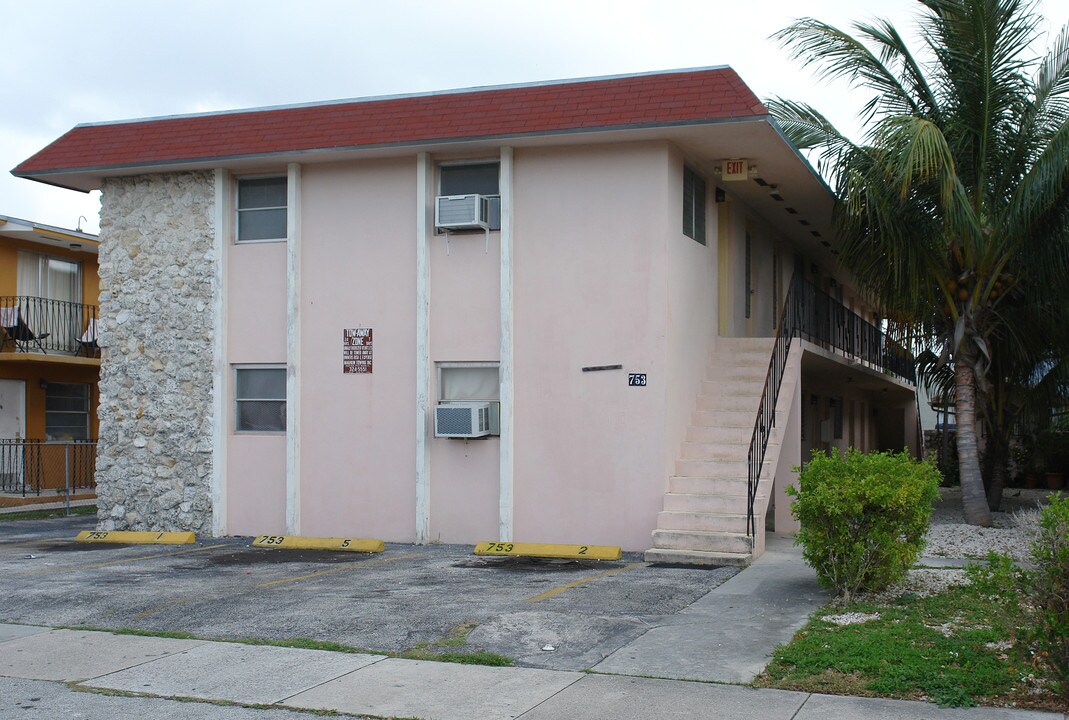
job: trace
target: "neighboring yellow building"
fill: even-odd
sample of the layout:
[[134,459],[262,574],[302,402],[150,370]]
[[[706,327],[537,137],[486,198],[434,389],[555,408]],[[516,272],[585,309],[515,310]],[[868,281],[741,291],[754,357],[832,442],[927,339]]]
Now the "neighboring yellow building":
[[48,446],[96,441],[98,426],[97,415],[100,354],[96,341],[97,298],[99,293],[98,242],[94,235],[0,215],[0,482],[3,493],[64,487],[68,469],[80,486],[92,481],[93,447],[77,448],[72,462],[70,451]]

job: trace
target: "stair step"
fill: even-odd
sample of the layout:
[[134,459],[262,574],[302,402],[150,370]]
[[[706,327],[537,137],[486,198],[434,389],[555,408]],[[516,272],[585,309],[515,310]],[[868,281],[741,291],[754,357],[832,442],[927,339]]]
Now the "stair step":
[[731,443],[697,442],[684,441],[681,446],[680,460],[713,460],[734,461],[744,463],[747,458],[749,443]]
[[676,461],[675,468],[676,475],[682,477],[733,478],[747,477],[747,466],[745,461],[709,459],[685,459]]
[[668,489],[669,493],[686,494],[701,494],[712,495],[716,494],[733,495],[747,495],[748,481],[746,477],[719,478],[705,477],[671,476],[668,482]]
[[759,388],[763,386],[767,373],[767,368],[757,364],[745,364],[737,365],[733,364],[729,366],[711,366],[706,369],[706,379],[720,381],[739,381],[755,385]]
[[763,371],[761,375],[769,371],[769,361],[772,357],[771,350],[770,353],[743,353],[739,354],[715,353],[709,356],[709,360],[706,364],[706,369],[710,371],[710,375],[716,375],[727,367],[759,367]]
[[658,513],[657,529],[662,530],[698,531],[724,533],[746,533],[747,516],[744,512],[740,514],[697,512],[666,511]]
[[766,358],[771,355],[772,350],[775,338],[771,337],[754,338],[750,337],[730,337],[720,336],[716,338],[714,352],[726,353],[737,352],[761,352],[765,354]]
[[665,563],[704,566],[724,566],[747,567],[752,561],[752,553],[734,553],[712,552],[663,548],[651,548],[645,552],[644,560],[649,563]]
[[756,417],[757,408],[759,403],[759,388],[755,385],[746,387],[746,391],[737,393],[725,392],[724,383],[708,380],[703,382],[701,392],[696,401],[697,409],[749,412]]
[[683,550],[695,550],[709,552],[752,553],[753,548],[753,539],[744,533],[689,530],[658,530],[653,531],[653,544],[655,548],[661,548]]
[[[756,410],[748,410],[738,411],[702,409],[700,403],[691,416],[691,424],[699,426],[740,427],[752,429],[755,424],[757,417]],[[776,419],[777,425],[783,420],[778,415]]]
[[[663,506],[665,511],[672,512],[715,513],[742,514],[746,512],[748,501],[745,486],[742,493],[736,494],[677,493],[673,492],[665,493]],[[763,498],[758,498],[759,504]]]
[[756,410],[763,384],[755,381],[743,380],[702,380],[698,396],[731,397],[733,401],[741,402],[745,398],[749,398],[749,405],[753,405]]
[[[745,443],[748,449],[749,441],[754,435],[754,423],[750,422],[747,427],[731,427],[724,425],[691,425],[686,428],[686,442],[718,442]],[[756,411],[753,417],[757,417]]]

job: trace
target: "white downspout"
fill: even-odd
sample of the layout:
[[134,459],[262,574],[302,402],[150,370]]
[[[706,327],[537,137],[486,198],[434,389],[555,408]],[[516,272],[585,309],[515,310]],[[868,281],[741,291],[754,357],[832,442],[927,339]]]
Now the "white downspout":
[[430,502],[427,416],[429,404],[430,365],[429,358],[429,282],[427,209],[430,174],[430,158],[427,152],[417,154],[416,221],[416,345],[415,469],[416,541],[419,545],[429,542],[430,528]]
[[217,537],[227,534],[227,478],[229,418],[229,368],[227,353],[227,323],[226,280],[230,222],[230,197],[228,172],[217,168],[214,172],[214,265],[212,295],[213,313],[213,338],[212,405],[213,419],[211,492],[212,510],[212,536]]
[[292,162],[287,169],[287,205],[289,210],[287,216],[287,366],[286,411],[286,525],[288,533],[299,535],[301,530],[300,493],[300,464],[301,330],[300,314],[301,284],[300,200],[301,166]]
[[504,146],[501,150],[500,166],[501,225],[500,238],[500,367],[499,375],[500,429],[499,541],[509,541],[513,540],[513,484],[514,480],[513,385],[513,283],[512,260],[513,182],[514,163],[513,148]]

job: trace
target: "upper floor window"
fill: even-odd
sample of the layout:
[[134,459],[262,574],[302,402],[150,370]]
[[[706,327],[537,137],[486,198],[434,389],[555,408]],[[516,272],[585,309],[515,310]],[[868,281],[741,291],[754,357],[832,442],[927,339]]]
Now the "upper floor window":
[[287,239],[287,178],[283,176],[260,178],[239,178],[237,182],[237,242],[283,240]]
[[488,211],[490,229],[499,230],[501,226],[500,213],[499,162],[489,162],[467,163],[440,165],[439,170],[439,195],[443,196],[477,194],[490,198]]
[[683,196],[683,231],[685,235],[704,245],[706,241],[706,181],[686,165],[684,171]]

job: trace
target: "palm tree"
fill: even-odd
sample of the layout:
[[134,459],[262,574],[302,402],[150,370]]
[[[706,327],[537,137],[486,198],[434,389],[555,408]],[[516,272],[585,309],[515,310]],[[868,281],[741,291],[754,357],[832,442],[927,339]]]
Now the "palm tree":
[[919,28],[923,55],[914,54],[892,24],[884,20],[853,25],[854,37],[814,18],[800,19],[775,35],[804,66],[817,66],[821,77],[844,79],[871,95],[860,111],[866,134],[863,143],[853,142],[808,104],[777,99],[768,105],[785,132],[800,148],[815,150],[819,166],[836,192],[840,259],[893,322],[919,341],[937,340],[944,360],[953,365],[960,473],[966,522],[983,526],[992,523],[980,470],[975,428],[977,391],[988,392],[993,343],[1007,342],[1011,334],[1003,303],[1041,300],[1049,288],[1065,282],[1069,256],[1069,26],[1062,30],[1043,59],[1030,55],[1041,19],[1023,0],[920,0]]

